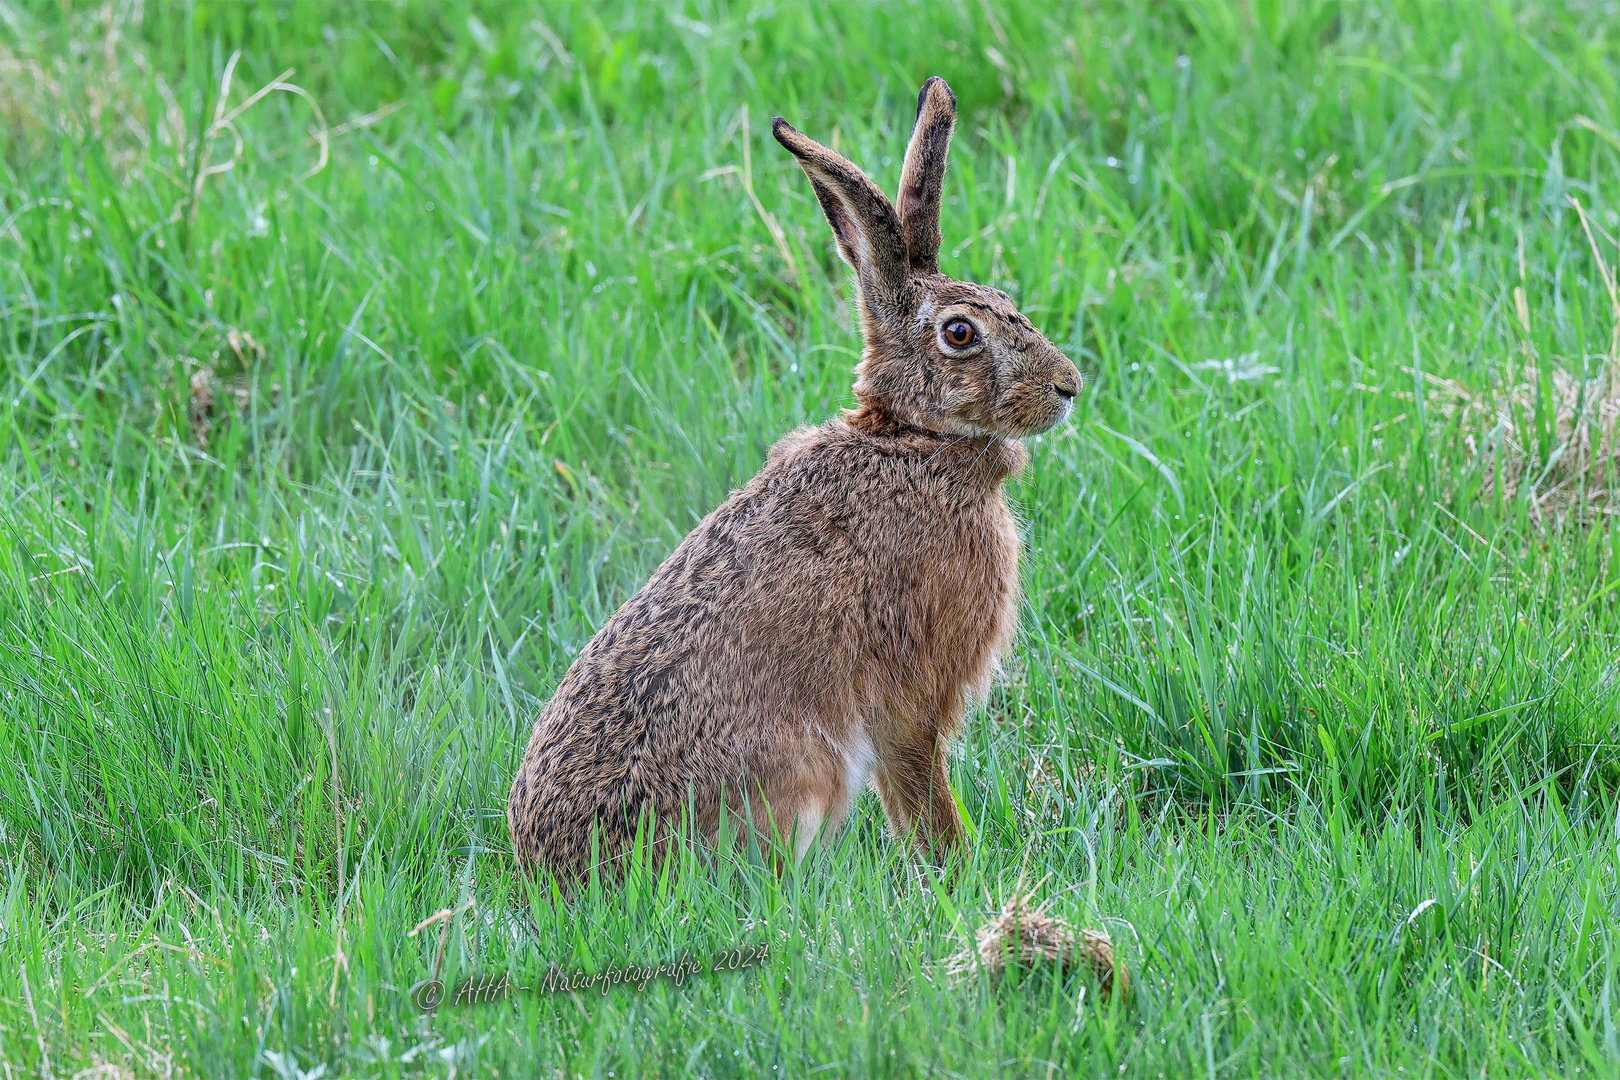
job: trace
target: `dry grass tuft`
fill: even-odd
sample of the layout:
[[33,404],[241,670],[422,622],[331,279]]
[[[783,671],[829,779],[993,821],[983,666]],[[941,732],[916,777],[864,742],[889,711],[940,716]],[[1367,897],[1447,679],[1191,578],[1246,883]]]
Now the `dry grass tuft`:
[[99,1054],[93,1054],[91,1066],[73,1074],[73,1080],[133,1080],[136,1074],[126,1066],[103,1059]]
[[[1494,417],[1494,426],[1478,445],[1471,435],[1465,439],[1483,471],[1480,496],[1514,498],[1525,492],[1537,516],[1560,524],[1578,510],[1584,519],[1610,514],[1620,487],[1620,443],[1617,439],[1617,423],[1620,419],[1620,380],[1610,365],[1589,380],[1554,367],[1543,376],[1535,364],[1526,364],[1522,380],[1499,390],[1491,402],[1477,397],[1473,403]],[[1550,413],[1544,436],[1537,433],[1538,404],[1541,416]]]
[[1539,523],[1561,526],[1574,517],[1579,524],[1589,524],[1615,512],[1616,497],[1620,495],[1620,288],[1582,205],[1572,198],[1590,247],[1598,277],[1610,301],[1613,322],[1609,352],[1595,372],[1583,377],[1541,360],[1532,343],[1530,311],[1522,285],[1513,290],[1515,316],[1523,336],[1518,346],[1524,361],[1509,384],[1480,395],[1457,382],[1428,375],[1430,405],[1449,421],[1462,414],[1457,426],[1467,433],[1472,413],[1484,416],[1492,425],[1482,439],[1466,433],[1463,440],[1482,475],[1480,497],[1513,499],[1524,493]]
[[1586,379],[1553,365],[1544,370],[1529,359],[1509,383],[1480,393],[1455,380],[1423,374],[1429,388],[1426,397],[1431,416],[1446,426],[1462,432],[1461,440],[1481,477],[1477,495],[1483,500],[1526,498],[1538,523],[1558,527],[1575,518],[1583,525],[1615,512],[1620,493],[1620,371],[1610,364]]
[[1077,929],[1049,913],[1047,905],[1031,906],[1032,897],[1022,879],[998,914],[975,932],[975,948],[965,949],[948,961],[945,972],[959,982],[981,969],[997,982],[1010,967],[1026,969],[1045,963],[1064,969],[1082,963],[1091,969],[1103,994],[1117,993],[1123,999],[1129,992],[1128,971],[1116,956],[1111,937],[1103,930]]

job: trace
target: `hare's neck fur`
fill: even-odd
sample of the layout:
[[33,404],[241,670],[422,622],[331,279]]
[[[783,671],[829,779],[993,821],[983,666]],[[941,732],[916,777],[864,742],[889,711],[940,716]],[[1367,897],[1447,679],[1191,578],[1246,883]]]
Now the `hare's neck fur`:
[[960,463],[967,477],[994,485],[1021,472],[1027,461],[1027,453],[1021,441],[990,435],[963,435],[931,431],[907,422],[877,401],[862,401],[857,409],[846,411],[843,420],[850,428],[871,437],[896,440],[915,450],[938,455],[938,460]]

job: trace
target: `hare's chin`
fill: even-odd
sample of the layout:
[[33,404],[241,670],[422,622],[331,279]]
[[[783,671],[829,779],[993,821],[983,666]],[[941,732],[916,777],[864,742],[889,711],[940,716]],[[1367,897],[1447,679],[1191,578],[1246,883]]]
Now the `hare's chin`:
[[1073,401],[1065,401],[1060,404],[1056,413],[1049,419],[1035,422],[1031,424],[1024,430],[1017,433],[1017,437],[1026,438],[1045,433],[1061,425],[1071,417],[1073,412]]

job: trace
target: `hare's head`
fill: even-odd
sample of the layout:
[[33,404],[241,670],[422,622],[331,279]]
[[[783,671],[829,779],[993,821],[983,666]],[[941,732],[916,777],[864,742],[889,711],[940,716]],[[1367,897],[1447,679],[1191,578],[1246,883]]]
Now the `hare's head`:
[[955,121],[955,98],[943,79],[932,77],[921,88],[915,127],[904,159],[897,206],[852,162],[805,136],[779,117],[773,120],[773,135],[798,159],[835,234],[840,254],[855,270],[864,345],[854,390],[863,404],[890,413],[907,424],[942,433],[1023,437],[1047,430],[1067,417],[1082,383],[1078,368],[1040,333],[1002,291],[942,276],[937,269],[943,182],[949,145]]

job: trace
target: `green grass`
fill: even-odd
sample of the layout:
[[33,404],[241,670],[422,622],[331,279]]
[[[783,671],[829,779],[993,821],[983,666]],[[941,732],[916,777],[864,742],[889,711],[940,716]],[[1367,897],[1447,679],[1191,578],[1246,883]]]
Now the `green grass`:
[[[0,1063],[12,1075],[430,1076],[1613,1076],[1620,1072],[1620,533],[1610,527],[1616,317],[1601,275],[1620,262],[1620,11],[1614,3],[1320,6],[1239,4],[885,6],[485,7],[0,4]],[[1028,539],[1023,637],[1005,682],[969,724],[954,775],[977,836],[954,891],[919,878],[865,797],[848,834],[781,878],[744,856],[590,890],[570,906],[527,889],[508,856],[503,799],[531,720],[573,654],[698,519],[756,470],[772,440],[851,404],[850,287],[804,178],[767,133],[773,113],[840,147],[892,189],[922,77],[948,78],[963,108],[944,209],[944,272],[1004,287],[1088,375],[1075,421],[1033,442],[1030,470],[1013,488]],[[1132,966],[1133,998],[1111,1004],[1081,974],[951,986],[942,964],[1025,874],[1061,916],[1109,929]],[[448,938],[445,975],[647,963],[769,939],[770,962],[750,972],[416,1014],[404,990],[431,970],[438,931],[406,936],[423,917],[473,899]],[[214,128],[288,67],[287,84]]]

